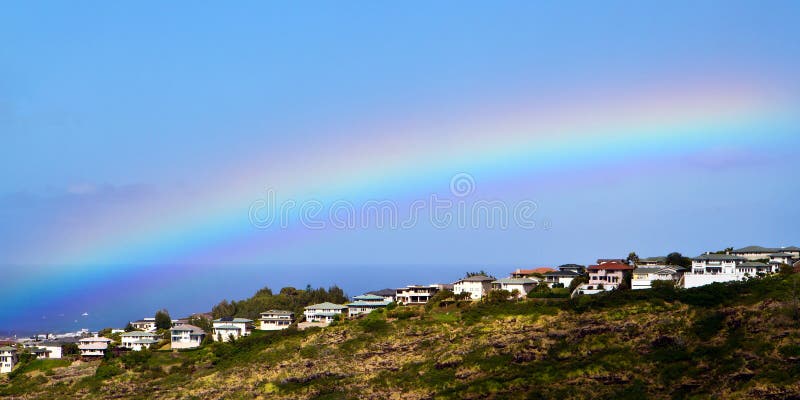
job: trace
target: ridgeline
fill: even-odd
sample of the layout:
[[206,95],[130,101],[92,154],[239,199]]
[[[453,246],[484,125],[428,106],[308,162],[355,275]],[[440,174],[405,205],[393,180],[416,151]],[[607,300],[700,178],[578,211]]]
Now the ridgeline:
[[363,318],[333,323],[331,327],[254,333],[233,343],[214,343],[192,351],[141,351],[90,363],[78,362],[67,365],[61,360],[35,360],[0,380],[0,396],[7,399],[116,398],[134,399],[373,398],[427,399],[431,398],[684,399],[692,398],[777,399],[800,398],[800,286],[797,275],[779,275],[685,290],[663,287],[651,290],[613,292],[567,300],[553,299],[527,299],[522,301],[444,302],[423,307],[394,307],[378,310]]

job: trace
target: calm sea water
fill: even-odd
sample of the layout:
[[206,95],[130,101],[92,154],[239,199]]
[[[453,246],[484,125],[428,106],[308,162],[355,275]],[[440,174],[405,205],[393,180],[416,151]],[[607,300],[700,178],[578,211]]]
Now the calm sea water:
[[249,297],[260,288],[269,287],[276,293],[283,287],[290,286],[301,289],[309,285],[316,287],[340,286],[349,297],[373,290],[399,287],[411,284],[452,283],[468,271],[484,270],[498,277],[504,277],[517,266],[426,265],[271,265],[267,266],[167,266],[156,268],[128,268],[116,274],[112,267],[101,280],[89,280],[64,293],[55,293],[47,290],[55,284],[42,275],[40,289],[31,289],[26,298],[6,298],[6,304],[15,305],[0,311],[0,336],[27,336],[35,333],[76,331],[82,328],[97,330],[107,327],[123,328],[128,321],[153,316],[156,310],[166,308],[174,319],[195,313],[210,311],[213,305],[224,299],[237,300]]

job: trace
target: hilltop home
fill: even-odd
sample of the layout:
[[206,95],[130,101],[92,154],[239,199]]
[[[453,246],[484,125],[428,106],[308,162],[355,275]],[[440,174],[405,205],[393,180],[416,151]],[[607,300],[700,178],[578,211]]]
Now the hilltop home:
[[425,304],[435,294],[441,290],[452,289],[452,285],[434,284],[430,285],[410,285],[396,290],[396,301],[401,304],[408,305],[412,305]]
[[226,342],[233,338],[234,340],[249,335],[248,327],[253,321],[249,319],[229,317],[224,317],[212,321],[213,329],[212,340]]
[[772,267],[768,264],[762,262],[750,261],[740,263],[736,267],[735,273],[743,275],[749,277],[761,275],[773,272],[772,271]]
[[62,358],[62,342],[46,341],[42,342],[27,342],[23,343],[23,347],[31,349],[32,353],[36,354],[37,358],[58,359]]
[[631,289],[648,289],[652,288],[652,282],[657,280],[670,281],[677,283],[683,275],[686,270],[685,268],[677,266],[657,265],[652,265],[648,266],[639,266],[633,270],[631,284]]
[[346,304],[348,311],[348,316],[351,317],[369,313],[379,308],[385,307],[392,302],[385,300],[382,296],[370,294],[364,294],[366,295],[355,296],[353,302]]
[[776,253],[769,254],[769,263],[772,267],[772,272],[778,272],[781,264],[792,265],[794,261],[793,257],[791,253],[780,252]]
[[205,337],[205,331],[196,326],[187,324],[182,324],[171,328],[171,349],[179,349],[196,348],[200,346]]
[[294,322],[294,314],[292,311],[280,310],[270,310],[260,313],[259,324],[259,330],[280,330],[288,328]]
[[89,358],[98,357],[103,357],[111,341],[109,338],[95,336],[81,339],[80,338],[78,347],[80,352],[80,356]]
[[790,257],[796,258],[800,258],[800,247],[793,246],[778,248],[770,248],[758,246],[749,246],[731,251],[731,254],[737,256],[742,257],[750,261],[764,260],[769,258],[770,254],[779,253],[785,253],[790,255]]
[[306,321],[328,324],[334,320],[347,309],[347,306],[326,302],[318,304],[312,305],[305,307],[304,314]]
[[130,322],[131,326],[135,329],[145,331],[155,331],[156,327],[155,318],[145,318],[135,321]]
[[473,275],[457,281],[453,284],[453,290],[454,294],[469,293],[471,300],[479,300],[489,292],[492,288],[492,283],[496,279],[483,275]]
[[121,346],[135,351],[139,351],[143,349],[148,348],[160,342],[160,336],[152,332],[133,331],[120,334],[121,340]]
[[538,285],[538,281],[528,278],[503,278],[491,282],[493,290],[506,290],[511,293],[516,289],[519,293],[517,297],[521,298],[526,296],[528,292]]
[[548,287],[552,288],[556,285],[560,285],[563,287],[569,287],[573,280],[582,275],[572,270],[560,270],[558,271],[554,271],[548,272],[544,274],[544,281],[548,286]]
[[745,278],[745,273],[741,270],[737,270],[737,266],[744,263],[747,259],[741,256],[730,254],[717,254],[707,253],[692,259],[692,266],[691,271],[684,274],[683,279],[683,287],[688,288],[697,287],[716,282],[726,282],[730,281],[741,280]]
[[624,274],[629,271],[631,271],[635,268],[626,263],[622,263],[613,261],[608,261],[595,265],[588,266],[589,278],[588,285],[602,286],[605,290],[616,289],[623,280]]
[[0,373],[10,373],[13,369],[18,360],[17,355],[17,348],[8,346],[0,347]]
[[586,271],[586,270],[585,266],[576,264],[565,264],[558,267],[559,272],[560,271],[568,271],[573,272],[578,275],[583,275]]

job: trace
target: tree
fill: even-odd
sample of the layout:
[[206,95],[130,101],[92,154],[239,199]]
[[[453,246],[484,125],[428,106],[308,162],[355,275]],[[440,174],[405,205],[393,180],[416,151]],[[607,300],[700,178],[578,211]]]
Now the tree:
[[128,322],[124,329],[126,333],[127,332],[130,332],[136,330],[130,322]]
[[587,279],[586,275],[582,275],[572,279],[572,280],[568,288],[570,293],[571,293],[580,285],[588,282],[588,277]]
[[628,263],[637,264],[640,260],[639,256],[634,252],[630,252],[627,258]]
[[691,259],[684,257],[681,253],[677,252],[673,252],[668,254],[665,261],[667,265],[674,265],[683,267],[687,268],[691,267]]
[[466,272],[465,277],[466,278],[468,278],[474,276],[486,276],[491,278],[495,278],[483,270],[481,270],[477,272]]
[[471,294],[468,292],[463,292],[463,291],[460,293],[458,293],[454,295],[454,299],[457,301],[461,301],[468,300],[471,298]]
[[156,312],[155,317],[155,324],[157,329],[164,330],[169,330],[172,326],[172,321],[167,309],[163,309]]
[[204,317],[195,315],[196,316],[191,316],[188,320],[188,324],[191,325],[196,326],[202,329],[207,333],[212,332],[212,324],[210,320]]
[[490,290],[484,298],[486,302],[494,303],[495,302],[503,302],[508,300],[511,294],[508,290]]

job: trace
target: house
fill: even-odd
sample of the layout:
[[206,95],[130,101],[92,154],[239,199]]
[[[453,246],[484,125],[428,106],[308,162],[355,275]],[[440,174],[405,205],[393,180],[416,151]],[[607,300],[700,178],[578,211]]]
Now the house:
[[766,260],[769,259],[770,254],[779,253],[786,253],[792,258],[800,258],[800,247],[792,246],[776,248],[772,248],[757,246],[749,246],[731,251],[731,254],[737,256],[742,257],[750,261]]
[[304,312],[305,319],[309,322],[328,324],[334,320],[347,309],[347,306],[327,302],[317,304],[305,307]]
[[539,282],[529,278],[504,278],[491,281],[492,289],[497,290],[506,290],[509,292],[516,290],[519,292],[518,297],[525,297],[527,293],[537,286]]
[[549,267],[537,267],[539,268],[527,269],[517,269],[510,274],[510,277],[515,278],[521,278],[530,277],[533,275],[542,275],[548,272],[554,271],[554,269]]
[[401,304],[410,305],[425,304],[435,294],[441,290],[452,290],[454,286],[445,284],[433,284],[429,285],[410,285],[396,290],[396,301]]
[[280,310],[270,310],[260,313],[259,324],[259,330],[280,330],[288,328],[294,322],[294,314],[292,311]]
[[228,317],[212,320],[213,332],[212,340],[226,342],[233,338],[234,340],[244,336],[249,336],[248,326],[253,322],[251,319]]
[[387,301],[392,302],[396,301],[396,296],[397,292],[396,289],[392,289],[386,288],[388,289],[377,290],[379,291],[367,292],[366,294],[374,295],[383,297],[383,299]]
[[594,286],[601,290],[605,290],[616,289],[622,281],[625,273],[633,270],[635,268],[625,263],[610,261],[606,261],[596,265],[592,265],[588,267],[589,279],[587,284]]
[[559,272],[560,271],[569,271],[574,272],[579,275],[581,275],[585,274],[586,270],[585,266],[576,264],[565,264],[558,267]]
[[197,326],[186,324],[182,324],[171,328],[171,349],[179,349],[196,348],[201,345],[205,337],[205,331]]
[[[737,266],[747,261],[746,257],[732,254],[720,254],[706,253],[692,259],[692,265],[691,270],[683,275],[683,287],[688,288],[697,287],[716,282],[726,282],[730,281],[741,280],[746,277],[742,270],[737,270]],[[748,268],[757,268],[755,267],[745,267]]]
[[792,254],[784,252],[775,253],[769,254],[769,263],[772,267],[772,272],[778,272],[781,264],[792,265],[794,261]]
[[597,259],[596,261],[598,265],[609,263],[620,264],[628,264],[628,261],[625,259],[604,259],[600,258],[602,259]]
[[550,288],[557,287],[569,287],[572,282],[572,280],[582,275],[583,274],[578,273],[571,269],[567,270],[563,270],[555,271],[548,272],[544,274],[544,281]]
[[155,331],[156,327],[155,318],[145,318],[135,321],[130,322],[131,326],[135,329],[145,331]]
[[667,257],[663,256],[655,256],[653,257],[641,258],[635,263],[637,266],[652,267],[664,266],[666,263]]
[[39,342],[33,341],[23,343],[23,347],[26,348],[31,349],[31,353],[35,354],[37,358],[58,359],[62,358],[62,347],[63,343],[54,341],[43,341]]
[[687,269],[679,266],[657,265],[649,265],[647,266],[638,266],[632,271],[631,289],[648,289],[652,288],[652,282],[657,280],[670,281],[677,283]]
[[453,283],[453,290],[454,294],[469,293],[471,300],[479,300],[489,292],[492,288],[492,283],[496,279],[483,275],[475,275],[467,277]]
[[0,347],[0,373],[10,373],[13,369],[18,360],[17,353],[17,349],[14,347],[8,346]]
[[735,269],[736,273],[746,277],[750,277],[767,274],[772,272],[772,266],[766,263],[754,261],[746,261],[737,265]]
[[355,296],[353,299],[354,301],[346,305],[348,310],[348,316],[351,317],[369,313],[379,308],[385,307],[392,302],[388,301],[382,296],[370,294],[365,294],[360,296]]
[[111,341],[109,338],[95,336],[80,339],[78,347],[80,352],[80,356],[88,358],[99,357],[103,357]]
[[121,339],[121,346],[135,351],[139,351],[143,349],[148,348],[160,342],[160,336],[154,333],[139,331],[124,332],[120,335]]

